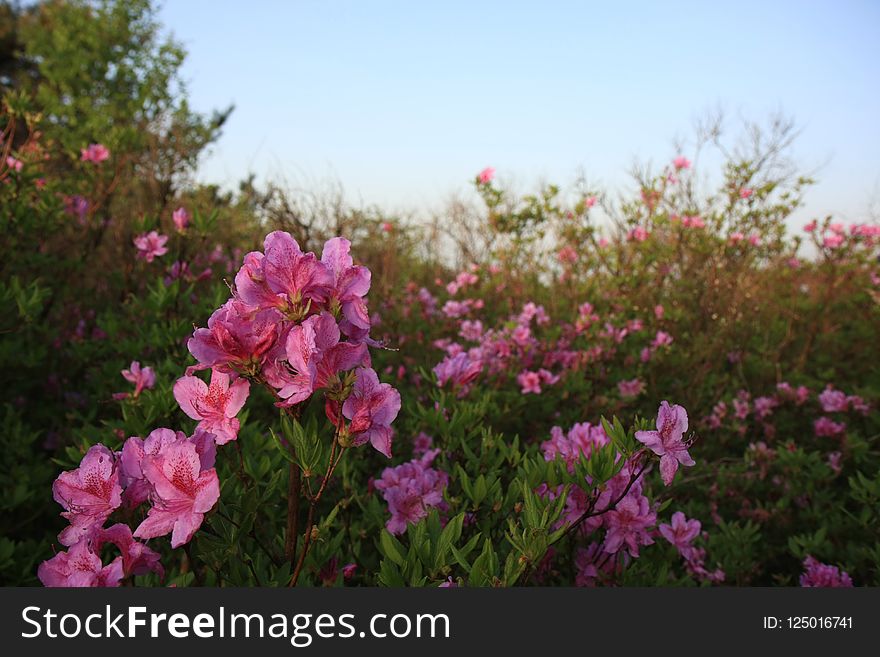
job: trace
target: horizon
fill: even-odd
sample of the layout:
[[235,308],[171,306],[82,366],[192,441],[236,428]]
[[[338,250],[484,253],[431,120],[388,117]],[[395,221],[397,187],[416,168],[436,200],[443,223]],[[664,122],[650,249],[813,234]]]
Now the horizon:
[[[524,3],[469,5],[459,2],[413,6],[392,2],[258,3],[241,13],[237,4],[199,0],[162,4],[158,19],[189,53],[182,70],[193,108],[205,112],[235,104],[235,109],[198,171],[197,180],[230,189],[253,172],[259,183],[284,181],[297,187],[338,182],[350,203],[398,212],[436,212],[451,195],[466,193],[474,175],[487,165],[496,169],[501,181],[526,190],[545,180],[567,189],[582,172],[593,185],[614,196],[628,189],[628,171],[636,161],[660,166],[679,154],[674,140],[684,138],[686,157],[694,120],[719,107],[726,109],[728,134],[736,136],[739,117],[761,123],[778,111],[792,117],[802,132],[792,148],[800,173],[815,173],[818,183],[806,191],[804,204],[788,222],[790,228],[829,214],[843,221],[865,221],[880,198],[880,128],[874,119],[880,112],[880,96],[873,62],[880,61],[880,4],[849,1],[844,12],[827,3],[779,3],[767,8],[753,1],[722,7],[683,2],[653,6],[592,6],[562,1],[540,8]],[[711,165],[697,172],[713,177]]]

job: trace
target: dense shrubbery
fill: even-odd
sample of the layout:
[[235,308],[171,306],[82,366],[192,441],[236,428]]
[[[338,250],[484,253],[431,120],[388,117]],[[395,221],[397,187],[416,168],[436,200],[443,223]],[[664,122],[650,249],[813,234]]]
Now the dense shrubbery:
[[161,38],[147,2],[47,2],[22,12],[4,9],[16,28],[2,43],[16,52],[5,65],[0,172],[0,295],[7,310],[0,322],[0,383],[4,388],[0,577],[6,584],[88,585],[499,585],[874,585],[880,578],[880,510],[879,228],[869,224],[843,226],[830,218],[804,226],[810,246],[786,235],[785,224],[810,182],[783,167],[790,132],[783,123],[729,158],[715,191],[703,190],[688,159],[680,155],[656,175],[641,175],[633,198],[614,205],[596,189],[567,194],[552,186],[522,197],[498,185],[490,168],[473,179],[480,207],[451,209],[452,235],[468,235],[466,243],[442,242],[436,226],[257,189],[249,180],[233,195],[189,182],[200,155],[217,135],[225,115],[205,118],[190,111],[176,73],[184,54]]

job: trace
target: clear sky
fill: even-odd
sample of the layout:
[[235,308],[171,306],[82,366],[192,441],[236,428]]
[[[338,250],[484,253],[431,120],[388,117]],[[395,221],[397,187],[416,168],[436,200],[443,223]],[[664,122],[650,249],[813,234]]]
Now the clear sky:
[[774,2],[766,1],[643,2],[387,1],[165,0],[159,18],[190,53],[184,69],[194,108],[205,111],[235,103],[236,109],[200,175],[201,180],[231,185],[248,173],[303,184],[332,177],[340,180],[352,201],[398,209],[437,208],[449,194],[466,188],[474,173],[489,165],[522,188],[543,179],[569,185],[580,170],[612,191],[624,188],[627,170],[636,158],[659,163],[674,155],[673,138],[689,136],[694,119],[708,109],[723,105],[735,126],[737,115],[760,120],[779,108],[794,116],[805,131],[794,149],[804,168],[818,168],[819,185],[807,195],[806,215],[835,213],[844,220],[863,220],[870,201],[880,195],[880,0]]

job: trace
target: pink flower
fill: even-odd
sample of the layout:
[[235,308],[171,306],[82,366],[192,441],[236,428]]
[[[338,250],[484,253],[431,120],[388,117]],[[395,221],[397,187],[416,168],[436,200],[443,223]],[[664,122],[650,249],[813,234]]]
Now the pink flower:
[[23,162],[9,155],[6,159],[6,163],[8,168],[17,172],[21,172],[23,168]]
[[95,164],[98,164],[108,159],[110,155],[109,151],[103,144],[91,144],[86,148],[81,149],[81,161],[86,162],[91,162]]
[[473,321],[469,320],[465,320],[461,323],[459,335],[466,340],[475,341],[479,341],[483,334],[483,326],[481,321],[477,320]]
[[842,245],[845,239],[844,235],[838,234],[832,234],[826,235],[823,239],[823,246],[832,249],[837,248]]
[[351,243],[346,239],[339,236],[326,242],[323,249],[321,262],[332,272],[333,280],[332,291],[330,295],[331,302],[338,303],[346,320],[359,329],[369,329],[371,325],[364,296],[369,292],[371,281],[371,271],[365,267],[354,265],[350,252]]
[[637,378],[630,380],[622,380],[617,383],[618,387],[619,393],[622,398],[634,398],[641,394],[645,390],[644,382]]
[[846,429],[846,424],[842,422],[840,423],[835,422],[830,418],[824,416],[814,421],[814,432],[817,437],[835,437],[844,433]]
[[676,170],[688,169],[691,167],[691,163],[686,157],[682,156],[677,156],[673,161],[673,165]]
[[60,514],[72,523],[59,536],[59,540],[63,545],[72,546],[94,527],[100,527],[115,509],[121,505],[122,488],[113,453],[103,445],[95,445],[88,450],[77,469],[61,473],[53,484],[53,498],[67,510]]
[[558,425],[551,428],[551,438],[540,445],[546,461],[552,461],[559,457],[569,466],[573,466],[583,455],[589,458],[594,449],[605,447],[610,441],[601,425],[593,425],[587,422],[574,424],[566,435]]
[[753,195],[754,191],[750,188],[741,188],[739,191],[739,197],[742,199],[748,199]]
[[351,421],[349,429],[353,438],[352,445],[357,446],[369,441],[375,449],[387,457],[391,458],[391,448],[392,430],[390,426],[396,417],[401,407],[401,399],[398,391],[388,384],[379,382],[376,372],[371,368],[362,367],[356,370],[357,376],[351,394],[344,402],[342,411],[344,416]]
[[571,264],[577,261],[578,255],[575,249],[569,245],[565,245],[557,254],[557,258],[560,263],[565,264]]
[[641,242],[646,240],[648,236],[648,231],[643,227],[639,226],[630,230],[627,235],[627,239],[630,241],[637,241]]
[[807,556],[803,563],[805,571],[800,578],[800,585],[803,587],[852,587],[853,583],[849,575],[837,567],[821,563],[811,556]]
[[845,412],[848,408],[848,400],[846,395],[841,391],[832,389],[829,385],[825,390],[819,394],[818,399],[821,406],[824,412]]
[[737,244],[745,239],[745,235],[740,232],[735,232],[730,235],[729,239],[730,243],[734,245]]
[[491,167],[487,167],[480,172],[477,177],[478,183],[482,185],[487,185],[494,179],[495,175],[495,169]]
[[165,235],[161,235],[155,230],[140,235],[134,238],[133,242],[138,250],[138,257],[143,259],[149,263],[158,257],[163,255],[169,251],[165,245],[169,238]]
[[817,228],[818,222],[814,219],[806,224],[803,228],[803,230],[810,233],[814,232]]
[[258,373],[279,336],[281,318],[276,311],[269,309],[254,312],[252,308],[235,299],[231,299],[211,315],[205,328],[197,328],[187,344],[189,351],[201,364],[192,369],[215,368],[228,373],[234,372],[252,374]]
[[658,320],[662,320],[664,316],[664,307],[659,304],[654,307],[654,311],[655,317]]
[[[270,305],[279,306],[284,313],[299,316],[309,311],[311,306],[325,303],[334,290],[334,272],[323,262],[319,261],[313,253],[303,253],[298,244],[288,232],[274,231],[264,239],[265,256],[259,259],[261,271],[248,271],[252,285],[264,289],[257,295],[252,288],[242,289],[238,274],[236,278],[236,289],[245,302],[263,307],[266,297],[265,288],[276,297]],[[338,256],[342,262],[347,254],[342,252],[341,243],[338,250],[331,247],[331,256]]]
[[415,523],[426,517],[430,508],[444,506],[443,492],[448,482],[448,474],[429,467],[440,450],[432,450],[421,457],[393,468],[385,468],[380,479],[374,481],[375,488],[381,492],[388,505],[391,516],[385,526],[391,534],[399,534],[404,532],[408,523]]
[[152,571],[164,578],[164,569],[160,562],[161,556],[144,544],[134,540],[130,527],[122,523],[117,523],[106,529],[101,529],[96,532],[94,548],[99,554],[102,546],[107,543],[112,543],[120,550],[121,554],[124,576],[137,575],[142,575]]
[[344,579],[351,579],[355,576],[357,567],[356,563],[349,563],[343,566],[342,571]]
[[230,378],[228,374],[212,369],[210,385],[195,376],[184,376],[177,380],[173,388],[173,394],[184,413],[191,418],[199,421],[197,429],[214,434],[217,445],[222,445],[236,438],[241,425],[236,416],[243,406],[249,394],[250,385],[248,381],[238,377],[230,387]]
[[132,361],[129,369],[125,369],[121,371],[122,376],[128,381],[135,384],[135,389],[132,396],[137,398],[144,389],[149,389],[153,388],[156,382],[156,376],[154,370],[150,367],[142,367],[138,361]]
[[190,215],[186,209],[182,207],[179,207],[173,212],[172,217],[173,222],[177,231],[183,233],[189,224],[190,220]]
[[517,375],[517,382],[521,387],[521,394],[527,394],[532,393],[537,394],[541,394],[541,376],[536,372],[526,370]]
[[45,587],[117,587],[124,575],[122,557],[117,557],[105,567],[100,557],[92,548],[90,537],[83,537],[70,547],[67,552],[60,552],[50,559],[41,563],[38,569],[38,577]]
[[430,450],[434,441],[431,436],[421,431],[413,440],[413,454],[418,457],[422,456]]
[[390,233],[393,229],[393,224],[389,222],[382,222],[381,227],[383,232]]
[[675,546],[684,559],[689,559],[693,552],[692,541],[699,535],[701,527],[701,523],[695,519],[688,520],[683,512],[678,511],[673,514],[671,524],[660,524],[658,528],[661,535],[670,543]]
[[657,431],[636,431],[635,437],[655,453],[661,457],[660,468],[663,481],[667,486],[671,484],[679,465],[692,466],[696,464],[689,454],[683,436],[688,427],[687,413],[683,407],[676,405],[671,406],[664,400],[659,409],[656,423]]
[[218,477],[214,468],[204,470],[195,444],[188,439],[178,439],[163,446],[157,455],[145,455],[142,464],[143,475],[152,486],[152,504],[147,517],[135,530],[134,536],[140,538],[153,538],[171,533],[171,547],[176,548],[190,541],[204,519],[204,515],[217,503],[220,494]]
[[597,200],[596,196],[587,196],[584,200],[584,201],[586,208],[590,208],[594,207],[597,201]]
[[451,382],[453,388],[458,390],[458,396],[462,397],[466,395],[475,379],[479,376],[482,371],[483,365],[481,360],[471,358],[470,353],[461,352],[453,356],[448,356],[432,369],[437,378],[439,387],[444,387],[447,383]]
[[671,335],[664,331],[658,331],[656,334],[654,339],[651,344],[652,349],[657,349],[661,347],[669,346],[673,343],[673,339]]
[[639,557],[639,546],[651,545],[653,541],[647,529],[656,522],[656,514],[651,511],[649,501],[645,496],[629,494],[605,515],[605,524],[607,528],[603,549],[607,553],[615,553],[625,545],[631,557]]

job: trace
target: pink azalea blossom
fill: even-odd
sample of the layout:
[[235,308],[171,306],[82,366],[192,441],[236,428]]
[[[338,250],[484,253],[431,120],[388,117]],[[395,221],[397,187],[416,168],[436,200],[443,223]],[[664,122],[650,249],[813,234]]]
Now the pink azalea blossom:
[[197,328],[187,344],[189,350],[201,365],[191,369],[215,368],[228,373],[233,372],[255,374],[259,372],[268,356],[268,352],[274,347],[280,331],[280,317],[276,311],[269,309],[254,312],[252,308],[235,299],[231,299],[211,315],[205,328]]
[[679,553],[687,560],[693,553],[692,541],[699,535],[701,527],[701,523],[695,519],[688,520],[683,512],[678,511],[673,514],[671,524],[660,524],[658,528],[660,534],[679,551]]
[[108,159],[110,155],[109,151],[103,144],[91,144],[86,148],[81,149],[81,161],[86,162],[91,162],[95,164],[98,164]]
[[444,506],[443,492],[448,482],[448,475],[444,472],[436,470],[430,467],[439,450],[431,450],[419,458],[392,468],[385,468],[381,476],[374,484],[375,488],[381,492],[388,505],[391,516],[385,526],[391,534],[400,534],[404,532],[408,523],[415,523],[426,517],[430,508]]
[[735,232],[730,235],[729,240],[731,244],[735,245],[744,240],[746,236],[740,232]]
[[823,392],[818,395],[819,402],[824,412],[845,412],[848,408],[848,400],[846,395],[841,391],[835,390],[828,386]]
[[38,577],[45,587],[117,587],[124,575],[123,560],[120,555],[105,567],[100,557],[92,547],[90,537],[83,537],[70,547],[67,552],[59,552],[53,558],[41,563],[38,569]]
[[803,587],[853,587],[853,582],[849,575],[844,571],[835,566],[824,564],[820,562],[811,556],[807,556],[803,563],[805,571],[800,578],[800,585]]
[[483,185],[487,185],[494,179],[495,175],[495,169],[491,167],[487,167],[480,172],[477,177],[478,182]]
[[643,381],[638,378],[630,380],[622,380],[617,383],[620,396],[623,398],[634,398],[644,392],[645,386]]
[[138,250],[138,257],[150,263],[156,258],[165,254],[169,251],[165,245],[169,238],[165,235],[161,235],[155,230],[140,235],[134,238],[133,242]]
[[552,461],[559,456],[571,468],[584,454],[588,459],[595,449],[606,446],[610,441],[601,425],[594,425],[586,422],[574,424],[566,434],[559,426],[551,427],[551,438],[540,445],[546,461]]
[[237,438],[240,423],[236,416],[243,406],[249,394],[250,385],[248,381],[238,377],[230,386],[230,378],[228,374],[212,369],[210,385],[195,376],[184,376],[177,380],[173,388],[173,394],[184,413],[192,419],[199,420],[198,429],[214,434],[217,445],[222,445]]
[[750,188],[742,188],[738,191],[740,199],[746,199],[750,198],[753,194],[754,190]]
[[643,227],[639,226],[630,230],[627,235],[627,239],[630,241],[636,241],[640,242],[644,241],[648,238],[649,232]]
[[204,514],[211,510],[220,497],[219,482],[215,468],[204,470],[195,444],[188,439],[178,439],[166,445],[155,455],[145,455],[142,464],[143,475],[152,486],[151,507],[146,518],[136,529],[133,535],[139,538],[153,538],[171,533],[171,547],[176,548],[190,541],[204,519]]
[[149,389],[153,388],[156,382],[156,376],[154,370],[150,367],[142,367],[138,361],[132,361],[129,368],[121,371],[122,376],[128,381],[135,384],[135,389],[132,396],[137,398],[144,389]]
[[584,203],[586,207],[586,208],[590,208],[594,207],[597,201],[597,197],[590,195],[592,196],[588,196],[584,199]]
[[23,162],[9,155],[6,159],[6,164],[9,169],[17,172],[21,172],[23,168]]
[[474,381],[482,373],[483,364],[481,360],[471,358],[470,353],[462,352],[452,356],[448,356],[432,369],[437,378],[439,387],[444,387],[447,383],[451,383],[452,387],[458,391],[458,396],[462,397],[466,395]]
[[644,444],[656,454],[661,456],[660,469],[663,481],[667,486],[671,484],[679,465],[691,466],[695,464],[689,453],[683,437],[688,428],[688,420],[686,411],[683,407],[676,405],[671,406],[664,400],[659,409],[656,423],[657,431],[636,431],[635,438]]
[[355,446],[370,442],[375,449],[387,457],[391,458],[391,448],[392,430],[390,426],[396,417],[401,407],[400,393],[388,384],[379,382],[376,372],[371,368],[362,368],[356,369],[357,377],[350,396],[345,400],[342,410],[344,416],[351,421],[349,428]]
[[817,228],[818,224],[817,220],[814,219],[806,224],[803,228],[803,230],[810,233],[814,232]]
[[371,272],[366,267],[354,265],[350,252],[351,243],[346,239],[339,236],[326,242],[323,249],[321,262],[332,272],[333,280],[333,285],[330,299],[340,304],[344,317],[354,326],[361,329],[370,329],[370,321],[364,296],[368,293],[371,282]]
[[610,511],[606,513],[605,522],[607,529],[603,549],[607,553],[615,553],[625,546],[631,557],[639,557],[639,547],[654,543],[647,529],[656,523],[656,514],[651,510],[649,502],[645,496],[629,494]]
[[846,429],[846,424],[842,422],[839,423],[835,422],[830,418],[824,416],[814,421],[814,432],[817,437],[836,437],[842,435]]
[[121,505],[122,489],[120,483],[119,473],[113,453],[103,445],[95,445],[88,450],[77,469],[61,473],[53,484],[53,497],[66,511],[60,514],[72,523],[59,536],[59,540],[63,545],[72,546],[93,528],[101,526],[115,509]]
[[541,394],[541,376],[536,372],[526,370],[517,375],[517,382],[521,387],[521,394],[527,394],[531,393],[536,394]]
[[673,165],[677,170],[688,169],[691,167],[691,163],[686,157],[682,156],[677,156],[673,161]]
[[[303,253],[295,239],[289,233],[282,231],[275,231],[266,236],[264,243],[265,256],[261,259],[262,271],[257,274],[251,274],[253,284],[260,287],[265,285],[272,294],[280,297],[283,304],[282,311],[287,313],[302,314],[314,304],[322,304],[326,302],[334,290],[334,271],[312,253]],[[236,275],[236,288],[246,302],[257,305],[247,297],[249,292],[241,289],[239,279]],[[342,252],[341,244],[339,249],[331,248],[331,256],[338,255],[341,263],[348,254]],[[353,283],[354,289],[350,292],[354,294],[363,289],[360,283]]]
[[183,233],[189,225],[190,219],[190,214],[185,208],[179,207],[173,212],[172,217],[173,222],[177,231]]
[[134,540],[130,527],[122,523],[117,523],[106,529],[101,529],[96,532],[94,550],[99,553],[103,544],[112,543],[120,550],[123,567],[123,574],[126,578],[131,575],[142,575],[152,572],[156,573],[160,578],[164,577],[164,569],[160,562],[161,555],[140,542]]
[[832,234],[826,235],[823,239],[823,246],[827,248],[833,249],[837,248],[842,245],[845,240],[845,236],[838,234]]

